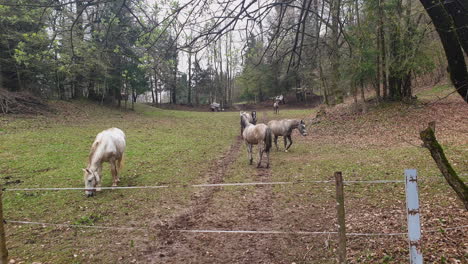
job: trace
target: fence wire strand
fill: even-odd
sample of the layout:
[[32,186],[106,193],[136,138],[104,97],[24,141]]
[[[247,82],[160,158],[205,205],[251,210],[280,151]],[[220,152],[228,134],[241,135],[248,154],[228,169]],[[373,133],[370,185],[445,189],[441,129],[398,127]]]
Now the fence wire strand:
[[[296,235],[311,235],[334,234],[339,234],[335,231],[287,231],[265,230],[208,230],[202,229],[198,230],[178,229],[173,230],[167,230],[172,232],[189,233],[206,233],[229,234],[263,234]],[[25,221],[5,220],[6,223],[16,224],[50,226],[72,228],[79,228],[100,229],[105,230],[128,231],[150,231],[151,228],[127,227],[96,226],[72,224],[63,224],[40,222]],[[346,236],[405,236],[408,234],[403,232],[389,233],[361,233],[351,232],[346,234]],[[437,229],[422,230],[422,233],[431,233],[458,230],[468,228],[468,224],[463,226],[453,227],[441,227]],[[151,231],[156,231],[153,228]]]
[[[4,191],[53,191],[76,190],[83,190],[81,191],[98,189],[105,190],[114,190],[137,189],[151,189],[174,188],[186,188],[191,187],[195,188],[210,187],[218,187],[241,186],[268,185],[282,185],[305,184],[316,184],[329,183],[333,183],[336,181],[325,180],[323,181],[302,181],[280,182],[259,182],[231,183],[209,184],[202,184],[186,185],[182,184],[176,185],[167,185],[145,186],[135,186],[113,187],[85,188],[87,187],[50,187],[28,188],[5,188]],[[344,184],[370,184],[393,183],[403,183],[406,181],[400,180],[367,180],[363,181],[357,180],[351,180],[349,181],[344,181]]]

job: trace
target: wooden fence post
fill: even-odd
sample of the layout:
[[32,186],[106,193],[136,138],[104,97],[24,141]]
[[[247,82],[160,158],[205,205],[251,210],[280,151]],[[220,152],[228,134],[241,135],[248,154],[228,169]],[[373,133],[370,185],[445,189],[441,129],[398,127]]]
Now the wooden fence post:
[[423,264],[423,259],[421,249],[421,240],[420,242],[421,235],[420,222],[419,207],[418,192],[417,177],[417,173],[415,169],[406,169],[405,172],[405,178],[407,213],[408,236],[409,244],[410,260],[410,264]]
[[6,246],[6,242],[4,225],[3,210],[3,197],[2,199],[3,191],[3,187],[4,186],[0,185],[0,264],[7,264],[8,262],[8,252]]
[[342,172],[335,172],[334,177],[335,175],[336,187],[336,196],[337,206],[336,204],[338,219],[338,223],[339,227],[338,232],[339,243],[338,252],[338,264],[342,264],[346,263],[346,239],[345,218],[344,197]]

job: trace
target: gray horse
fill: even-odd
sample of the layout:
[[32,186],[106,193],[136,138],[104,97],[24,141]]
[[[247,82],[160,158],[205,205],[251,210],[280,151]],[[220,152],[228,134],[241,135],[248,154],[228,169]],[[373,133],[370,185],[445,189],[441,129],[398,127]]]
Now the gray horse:
[[248,122],[254,125],[256,125],[257,121],[257,118],[256,111],[252,111],[250,114],[246,112],[240,112],[241,118],[241,123],[240,121],[241,129],[241,136],[243,136],[243,132],[245,128],[246,124],[242,122],[242,116],[244,116],[246,117]]
[[[307,132],[304,120],[294,119],[284,119],[282,120],[273,120],[268,123],[268,127],[270,128],[274,137],[274,141],[277,151],[278,149],[277,141],[279,136],[283,136],[285,148],[286,153],[292,144],[291,134],[294,129],[298,129],[302,136],[307,136]],[[288,139],[289,141],[289,146],[288,143]]]
[[279,114],[279,101],[275,101],[273,106],[274,110],[275,115],[276,114]]
[[267,162],[266,168],[269,168],[269,155],[272,144],[271,130],[267,125],[261,124],[255,125],[249,122],[249,119],[245,112],[241,112],[240,115],[242,124],[245,129],[243,131],[243,138],[245,142],[247,147],[249,163],[251,164],[253,163],[252,150],[254,144],[259,146],[258,154],[259,152],[259,159],[257,163],[257,167],[260,167],[261,165],[263,154],[264,153],[266,154]]

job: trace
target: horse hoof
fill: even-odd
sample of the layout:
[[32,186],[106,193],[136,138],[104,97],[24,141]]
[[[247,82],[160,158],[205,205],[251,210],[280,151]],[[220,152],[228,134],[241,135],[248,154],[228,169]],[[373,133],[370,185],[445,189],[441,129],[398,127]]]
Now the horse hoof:
[[113,183],[112,186],[113,187],[117,187],[117,183]]
[[285,150],[285,152],[288,152],[288,150]]

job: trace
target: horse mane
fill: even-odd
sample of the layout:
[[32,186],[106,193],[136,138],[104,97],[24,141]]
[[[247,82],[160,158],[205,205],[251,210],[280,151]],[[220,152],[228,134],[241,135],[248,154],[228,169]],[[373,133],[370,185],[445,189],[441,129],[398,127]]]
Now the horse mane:
[[297,127],[298,126],[300,125],[301,121],[300,119],[290,119],[292,122],[293,126]]
[[88,165],[91,165],[92,161],[92,159],[96,151],[99,144],[99,141],[95,140],[97,141],[93,142],[89,155],[88,160]]
[[243,114],[242,112],[241,117],[241,124],[242,128],[248,127],[246,126],[249,124],[251,123],[249,121],[248,123],[247,117],[244,112]]

